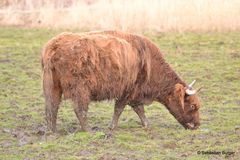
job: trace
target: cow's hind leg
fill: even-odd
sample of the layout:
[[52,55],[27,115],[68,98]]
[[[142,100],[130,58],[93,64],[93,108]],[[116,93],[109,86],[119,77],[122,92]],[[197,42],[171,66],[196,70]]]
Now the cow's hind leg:
[[111,123],[110,122],[109,129],[111,130],[115,129],[117,127],[119,118],[125,107],[125,103],[122,101],[116,101],[114,109],[114,112]]
[[56,132],[56,128],[57,114],[61,100],[62,91],[59,83],[56,79],[56,77],[51,77],[54,79],[50,79],[54,81],[48,81],[46,77],[46,80],[45,78],[43,84],[44,88],[45,102],[45,110],[47,125],[49,129],[53,132]]
[[144,106],[142,105],[135,105],[137,106],[132,106],[133,110],[136,112],[139,117],[144,128],[148,128],[149,124],[147,119],[145,115],[144,108]]
[[88,125],[87,118],[88,106],[89,102],[89,98],[85,98],[80,96],[76,96],[77,100],[74,101],[75,105],[74,103],[74,111],[79,121],[81,128],[82,131],[90,131],[90,129]]

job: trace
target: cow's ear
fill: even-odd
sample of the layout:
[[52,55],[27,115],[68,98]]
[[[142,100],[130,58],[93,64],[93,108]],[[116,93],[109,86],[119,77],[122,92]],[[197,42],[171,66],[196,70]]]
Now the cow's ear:
[[181,83],[180,85],[179,83],[175,85],[175,89],[174,93],[177,101],[178,101],[179,104],[182,108],[184,111],[184,102],[185,92],[185,88]]

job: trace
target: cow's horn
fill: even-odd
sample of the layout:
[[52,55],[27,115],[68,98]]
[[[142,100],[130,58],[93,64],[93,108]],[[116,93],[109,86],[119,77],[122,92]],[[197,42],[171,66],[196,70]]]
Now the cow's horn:
[[192,88],[196,81],[197,80],[193,80],[193,81],[190,85],[189,83],[189,88]]
[[187,90],[185,91],[187,95],[192,95],[196,94],[196,90],[185,89]]

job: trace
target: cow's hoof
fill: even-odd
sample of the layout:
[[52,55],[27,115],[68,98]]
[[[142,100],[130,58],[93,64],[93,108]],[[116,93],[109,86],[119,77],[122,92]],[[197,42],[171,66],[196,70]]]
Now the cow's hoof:
[[146,121],[142,123],[142,125],[144,129],[148,129],[150,125],[148,125],[150,124]]
[[89,127],[81,127],[80,131],[83,132],[92,132],[91,128]]
[[110,123],[108,127],[110,131],[111,129],[111,131],[114,130],[116,128],[116,127],[117,126],[112,123]]

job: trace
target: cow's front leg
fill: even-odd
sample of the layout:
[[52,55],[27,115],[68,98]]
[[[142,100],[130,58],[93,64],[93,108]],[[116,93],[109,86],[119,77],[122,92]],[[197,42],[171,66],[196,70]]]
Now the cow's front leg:
[[147,119],[145,115],[144,108],[144,107],[141,103],[141,105],[132,106],[133,110],[136,112],[139,117],[144,128],[148,128],[149,126],[148,120]]
[[80,103],[76,103],[74,109],[76,115],[80,123],[81,129],[83,131],[90,131],[88,124],[87,119],[88,105],[86,104]]
[[125,107],[125,103],[121,101],[116,101],[114,109],[114,113],[112,118],[112,122],[110,123],[109,128],[111,130],[115,129],[117,127],[119,118]]

